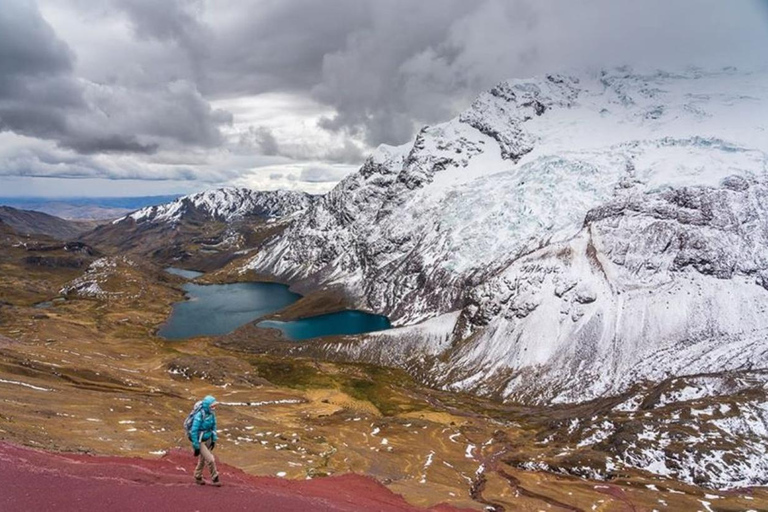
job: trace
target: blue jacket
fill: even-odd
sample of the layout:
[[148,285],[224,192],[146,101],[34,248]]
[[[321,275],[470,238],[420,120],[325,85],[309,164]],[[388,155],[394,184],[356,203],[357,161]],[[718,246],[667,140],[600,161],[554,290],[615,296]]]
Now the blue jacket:
[[202,408],[194,417],[190,431],[192,444],[194,449],[199,449],[201,440],[204,441],[211,439],[215,442],[219,439],[216,432],[217,427],[215,414],[210,407],[216,400],[213,396],[208,395],[202,401]]

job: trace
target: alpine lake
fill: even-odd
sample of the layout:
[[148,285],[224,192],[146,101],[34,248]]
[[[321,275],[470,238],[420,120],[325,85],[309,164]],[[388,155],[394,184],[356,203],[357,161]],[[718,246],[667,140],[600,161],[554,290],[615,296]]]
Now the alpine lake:
[[[289,290],[287,285],[268,282],[253,282],[222,284],[198,284],[190,282],[183,285],[187,300],[176,303],[168,320],[158,331],[159,336],[168,339],[183,339],[198,336],[213,336],[227,334],[241,326],[276,312],[298,301],[302,296]],[[389,329],[391,324],[386,317],[355,310],[347,310],[284,322],[267,320],[258,323],[257,327],[278,329],[289,341],[298,341],[325,336],[358,334]],[[189,279],[195,279],[203,273],[170,267],[167,272]]]

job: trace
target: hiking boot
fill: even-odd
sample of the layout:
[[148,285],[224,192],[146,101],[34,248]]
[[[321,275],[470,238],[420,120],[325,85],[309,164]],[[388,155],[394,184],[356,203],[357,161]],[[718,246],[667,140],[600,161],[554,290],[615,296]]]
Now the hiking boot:
[[198,478],[195,478],[195,483],[198,485],[205,485],[205,482],[202,477]]
[[218,476],[212,480],[212,485],[215,486],[219,487],[222,485],[220,481]]

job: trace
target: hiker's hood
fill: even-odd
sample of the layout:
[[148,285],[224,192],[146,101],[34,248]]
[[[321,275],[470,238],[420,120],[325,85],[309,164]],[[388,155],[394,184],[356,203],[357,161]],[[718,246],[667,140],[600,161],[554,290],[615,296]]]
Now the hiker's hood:
[[202,401],[202,407],[206,412],[210,412],[210,407],[214,402],[215,404],[216,400],[214,396],[208,395]]

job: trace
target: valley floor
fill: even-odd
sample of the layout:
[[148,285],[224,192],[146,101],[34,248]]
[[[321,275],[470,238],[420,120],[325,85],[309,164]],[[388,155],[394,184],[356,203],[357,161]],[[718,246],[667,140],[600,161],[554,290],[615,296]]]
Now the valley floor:
[[[154,335],[175,301],[181,299],[180,280],[154,267],[122,259],[103,265],[98,295],[87,298],[75,294],[42,309],[33,304],[59,296],[59,290],[84,271],[31,267],[23,262],[24,248],[4,249],[0,257],[0,451],[0,510],[47,510],[55,499],[58,510],[87,510],[85,503],[99,503],[99,510],[168,509],[171,503],[189,511],[185,500],[194,500],[199,509],[243,509],[251,502],[273,505],[248,510],[401,510],[441,506],[492,511],[768,510],[768,494],[763,487],[716,492],[629,468],[608,481],[523,469],[521,462],[561,448],[543,442],[548,426],[566,418],[575,411],[515,408],[424,388],[401,372],[370,366],[236,352],[214,345],[215,339],[204,337],[169,343]],[[196,488],[189,484],[194,463],[180,425],[194,401],[207,393],[215,395],[221,403],[219,414],[220,441],[215,453],[225,468],[226,489]],[[574,464],[604,464],[604,456],[596,452],[590,456],[580,455]],[[593,410],[579,412],[589,418]]]

